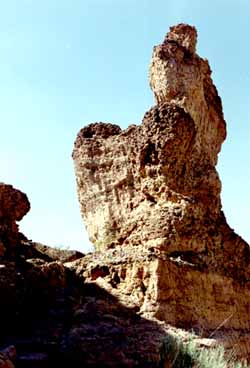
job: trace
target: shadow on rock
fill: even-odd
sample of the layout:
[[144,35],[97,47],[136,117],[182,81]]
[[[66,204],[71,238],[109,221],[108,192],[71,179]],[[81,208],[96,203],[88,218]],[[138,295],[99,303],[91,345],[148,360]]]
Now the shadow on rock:
[[57,365],[64,367],[71,365],[77,367],[164,367],[163,344],[166,332],[159,323],[142,318],[135,309],[128,308],[119,303],[116,298],[94,283],[86,283],[59,262],[53,262],[47,263],[39,259],[25,262],[25,267],[19,268],[13,263],[6,264],[2,269],[0,286],[2,298],[0,303],[1,313],[0,345],[4,348],[11,345],[15,346],[17,353],[16,367],[53,367]]

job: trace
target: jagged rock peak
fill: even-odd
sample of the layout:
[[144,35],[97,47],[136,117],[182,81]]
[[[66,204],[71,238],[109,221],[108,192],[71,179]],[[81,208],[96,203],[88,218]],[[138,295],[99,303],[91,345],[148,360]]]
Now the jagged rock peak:
[[149,81],[157,103],[159,105],[166,102],[180,106],[191,116],[194,121],[196,130],[196,150],[205,154],[214,166],[217,161],[217,156],[221,148],[222,143],[226,137],[226,126],[223,115],[221,100],[213,83],[211,77],[211,70],[207,61],[195,54],[195,49],[197,34],[195,28],[184,24],[180,24],[170,28],[170,31],[162,43],[154,48],[150,66]]
[[3,256],[7,252],[8,256],[9,255],[13,254],[15,248],[19,242],[21,238],[25,237],[19,233],[18,228],[16,221],[20,221],[23,217],[30,209],[30,204],[26,194],[14,188],[10,185],[2,183],[0,183],[0,256]]
[[195,54],[196,50],[197,38],[197,33],[196,28],[187,24],[182,23],[175,26],[170,27],[170,32],[168,32],[165,38],[164,42],[169,42],[173,41],[180,46],[181,46],[185,49],[191,54]]
[[27,213],[30,209],[30,204],[28,198],[26,194],[17,189],[13,188],[13,186],[5,183],[0,183],[0,218],[6,218],[17,221],[20,221]]

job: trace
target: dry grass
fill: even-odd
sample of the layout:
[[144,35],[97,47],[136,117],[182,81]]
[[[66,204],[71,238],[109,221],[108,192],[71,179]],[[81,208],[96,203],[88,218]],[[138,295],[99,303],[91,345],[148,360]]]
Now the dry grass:
[[167,361],[169,368],[250,368],[250,365],[238,362],[232,357],[230,358],[226,358],[224,348],[220,345],[216,347],[208,348],[200,348],[198,347],[194,337],[190,337],[190,339],[186,344],[179,338],[169,335],[165,340],[163,345],[162,354],[162,362]]

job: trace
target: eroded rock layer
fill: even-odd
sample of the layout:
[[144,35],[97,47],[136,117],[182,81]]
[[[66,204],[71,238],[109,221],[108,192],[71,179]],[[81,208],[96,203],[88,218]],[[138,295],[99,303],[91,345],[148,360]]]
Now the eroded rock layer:
[[[243,337],[246,356],[250,350],[249,338],[250,262],[249,245],[230,229],[221,208],[221,183],[215,167],[221,146],[226,137],[226,126],[223,115],[221,100],[211,78],[211,70],[207,61],[195,54],[197,34],[195,28],[184,24],[172,27],[161,45],[155,47],[150,66],[150,83],[157,104],[146,113],[140,126],[133,125],[123,131],[116,125],[100,123],[91,124],[80,131],[75,142],[73,154],[81,212],[91,240],[102,255],[113,257],[113,251],[120,255],[99,269],[93,281],[91,272],[88,277],[94,282],[101,283],[121,300],[130,294],[140,313],[162,320],[175,326],[194,327],[200,331],[211,331],[221,325],[228,331],[233,329]],[[112,267],[118,268],[118,276],[112,279]],[[89,268],[93,268],[91,261]]]

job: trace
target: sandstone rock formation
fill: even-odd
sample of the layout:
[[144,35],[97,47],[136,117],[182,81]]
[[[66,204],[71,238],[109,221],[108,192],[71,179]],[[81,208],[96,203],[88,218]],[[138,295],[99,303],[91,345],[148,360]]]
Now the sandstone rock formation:
[[85,280],[97,283],[124,302],[137,308],[138,313],[151,318],[156,318],[177,327],[196,330],[198,334],[222,338],[226,346],[231,347],[237,338],[239,356],[250,356],[250,328],[249,311],[250,289],[250,256],[249,245],[233,232],[227,223],[221,207],[221,183],[215,167],[221,146],[226,136],[226,126],[223,115],[221,100],[211,78],[211,72],[208,62],[196,54],[196,31],[194,27],[180,24],[171,28],[162,44],[154,48],[150,69],[150,82],[157,104],[146,113],[141,126],[134,125],[123,131],[117,125],[96,123],[83,128],[78,134],[73,151],[79,201],[83,218],[91,240],[99,251],[86,265],[86,258],[69,265],[80,272],[84,269]]
[[30,204],[26,195],[25,194],[9,185],[0,182],[0,256],[3,256],[7,250],[7,254],[11,255],[13,251],[19,242],[23,235],[19,233],[18,228],[16,221],[20,221],[23,217],[30,209]]
[[226,134],[221,102],[213,83],[208,63],[195,54],[197,31],[190,26],[182,24],[171,28],[162,44],[154,48],[150,71],[150,82],[157,104],[146,113],[141,126],[131,126],[123,132],[117,125],[98,123],[83,128],[78,135],[73,151],[81,209],[90,237],[99,251],[85,255],[78,252],[55,249],[29,240],[19,233],[17,223],[30,208],[26,195],[8,185],[0,184],[0,368],[62,367],[159,368],[191,366],[190,358],[188,365],[177,359],[176,350],[169,354],[168,346],[173,336],[179,336],[185,343],[193,332],[200,346],[213,346],[220,342],[237,358],[250,360],[250,327],[249,312],[250,286],[249,245],[230,229],[221,208],[220,192],[221,186],[215,167],[219,151]]

